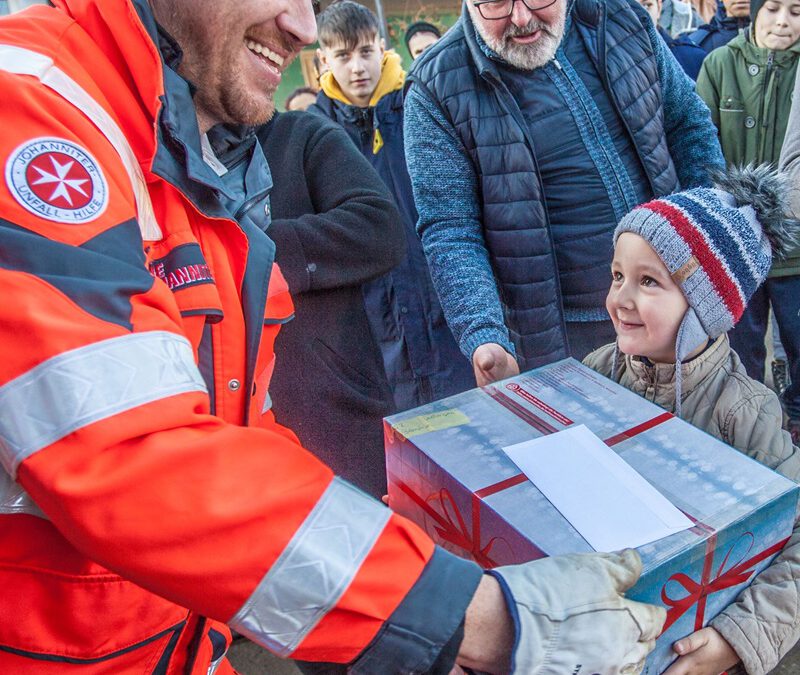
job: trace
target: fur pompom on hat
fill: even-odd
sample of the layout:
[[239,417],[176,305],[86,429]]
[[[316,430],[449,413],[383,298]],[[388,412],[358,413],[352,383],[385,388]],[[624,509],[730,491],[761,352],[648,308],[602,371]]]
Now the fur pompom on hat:
[[614,241],[625,232],[635,233],[646,240],[664,263],[672,277],[686,297],[689,307],[678,332],[676,344],[676,377],[680,376],[680,362],[709,338],[713,339],[728,331],[737,323],[752,295],[765,280],[771,268],[773,257],[782,258],[800,238],[800,223],[786,216],[790,186],[787,177],[768,166],[749,166],[712,172],[713,188],[697,188],[659,198],[635,208],[621,220],[614,233]]

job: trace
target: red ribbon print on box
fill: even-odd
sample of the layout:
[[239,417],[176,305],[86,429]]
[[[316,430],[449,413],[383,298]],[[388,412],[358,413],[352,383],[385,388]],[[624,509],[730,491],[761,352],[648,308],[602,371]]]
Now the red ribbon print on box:
[[[754,541],[753,533],[744,533],[729,549],[712,579],[711,574],[717,537],[716,533],[712,533],[706,541],[706,549],[701,580],[699,582],[682,573],[673,574],[661,590],[661,600],[668,608],[667,618],[662,631],[665,631],[692,607],[697,604],[694,631],[699,630],[703,627],[707,597],[712,594],[747,582],[755,571],[755,567],[761,562],[780,552],[788,541],[788,537],[749,558],[743,558],[751,552]],[[744,541],[749,541],[748,547],[739,561],[727,568],[730,558],[737,545]],[[675,599],[669,596],[666,586],[672,581],[683,587],[687,593],[684,597]]]
[[[481,503],[484,498],[528,481],[524,472],[472,492],[471,504],[471,527],[467,526],[466,518],[459,510],[451,493],[444,488],[425,499],[418,495],[406,484],[398,479],[394,481],[400,489],[436,523],[434,529],[440,538],[469,552],[477,563],[486,568],[498,566],[490,555],[494,546],[499,542],[509,544],[497,536],[481,546]],[[555,433],[559,430],[512,399],[494,386],[484,387],[485,392],[498,403],[544,434]],[[605,440],[606,445],[611,446],[644,432],[672,418],[672,413],[664,412],[654,418]],[[540,408],[556,419],[570,420],[543,402]],[[509,390],[530,402],[530,398],[519,385],[506,385]],[[437,502],[441,504],[441,512],[432,505]],[[545,557],[545,553],[539,550],[539,557]]]
[[[450,492],[444,488],[430,496],[427,500],[423,499],[412,490],[407,484],[398,480],[395,484],[413,501],[436,523],[434,529],[441,539],[458,546],[468,552],[478,564],[487,569],[496,567],[497,563],[490,557],[490,553],[497,542],[507,543],[502,538],[494,537],[484,546],[480,546],[480,509],[473,506],[472,521],[472,533],[469,529]],[[437,501],[441,503],[442,512],[437,511],[431,504]]]

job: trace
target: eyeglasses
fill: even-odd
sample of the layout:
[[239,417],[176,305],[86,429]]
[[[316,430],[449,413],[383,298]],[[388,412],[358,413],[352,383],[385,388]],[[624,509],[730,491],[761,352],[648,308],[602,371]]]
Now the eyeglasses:
[[472,3],[478,10],[481,16],[486,20],[498,20],[510,17],[513,14],[515,2],[521,1],[531,12],[549,7],[554,4],[558,0],[480,0]]

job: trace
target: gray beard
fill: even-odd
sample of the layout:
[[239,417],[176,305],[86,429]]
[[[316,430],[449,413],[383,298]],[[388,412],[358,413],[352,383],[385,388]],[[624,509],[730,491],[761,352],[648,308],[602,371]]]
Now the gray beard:
[[[484,34],[479,23],[475,23],[476,28],[483,39],[490,48],[507,63],[521,70],[533,70],[542,66],[552,60],[563,38],[566,14],[559,18],[555,25],[549,26],[535,22],[522,29],[517,29],[513,26],[498,40]],[[529,33],[537,29],[543,31],[540,37],[535,43],[526,45],[514,43],[510,38],[516,35]]]

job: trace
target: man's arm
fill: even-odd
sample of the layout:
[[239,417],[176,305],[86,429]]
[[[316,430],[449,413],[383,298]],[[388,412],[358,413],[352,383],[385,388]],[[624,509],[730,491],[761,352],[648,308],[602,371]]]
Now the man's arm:
[[474,166],[455,133],[439,108],[413,83],[407,94],[404,112],[406,158],[419,217],[418,229],[428,261],[431,274],[449,325],[463,353],[471,359],[476,348],[487,343],[498,343],[510,354],[515,354],[504,321],[501,304],[483,235],[481,203]]
[[[388,272],[402,260],[406,251],[406,242],[401,219],[391,195],[375,171],[361,154],[341,127],[320,116],[304,115],[293,119],[289,138],[279,137],[270,131],[268,137],[260,134],[268,160],[271,164],[273,155],[287,152],[287,143],[293,153],[302,151],[305,186],[313,205],[313,212],[294,218],[274,218],[267,233],[277,245],[276,258],[292,293],[297,293],[359,285]],[[284,130],[288,126],[282,114],[276,121]],[[276,183],[293,176],[272,175]],[[283,160],[277,156],[275,164],[281,166]]]
[[694,83],[686,74],[658,34],[652,23],[648,21],[647,28],[656,56],[662,93],[662,101],[668,147],[677,171],[681,189],[688,189],[701,186],[710,186],[711,182],[708,175],[708,168],[725,166],[716,130],[711,120],[708,108],[695,92]]
[[[60,137],[81,155],[94,157],[104,207],[80,224],[44,218],[24,207],[10,183],[0,184],[0,280],[10,299],[0,307],[0,341],[8,347],[0,372],[0,470],[22,486],[60,534],[86,557],[155,594],[208,617],[223,621],[280,655],[345,663],[357,658],[369,644],[374,659],[407,671],[430,665],[458,630],[481,576],[477,566],[440,552],[420,529],[341,480],[276,424],[245,428],[210,414],[210,399],[174,293],[148,272],[131,181],[113,146],[82,113],[32,78],[17,78],[0,72],[0,86],[13,100],[3,111],[6,132],[0,135],[0,164],[43,137]],[[223,255],[208,262],[223,275],[227,258]],[[431,597],[436,598],[436,621],[429,621]],[[180,218],[178,199],[170,204]]]

